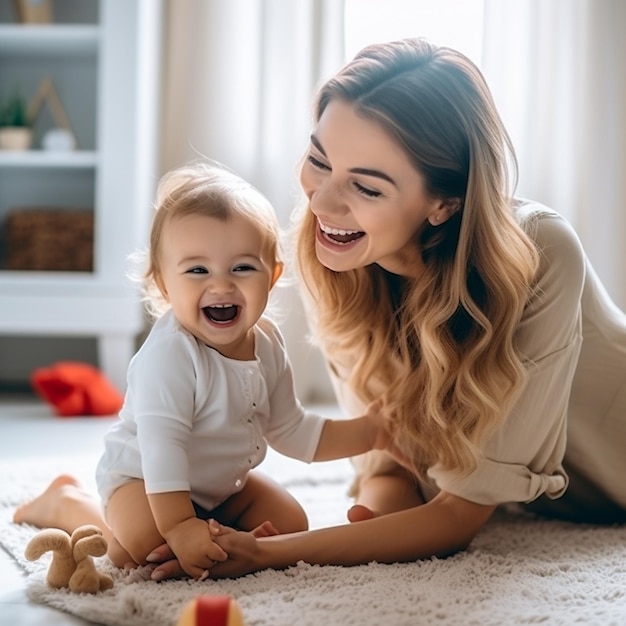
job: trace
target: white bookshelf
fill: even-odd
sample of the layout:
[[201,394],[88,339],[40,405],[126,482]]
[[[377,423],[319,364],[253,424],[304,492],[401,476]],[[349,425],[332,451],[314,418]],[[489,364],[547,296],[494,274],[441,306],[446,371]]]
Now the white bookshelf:
[[[137,292],[127,277],[127,256],[146,243],[152,201],[157,177],[158,127],[163,9],[161,0],[53,0],[54,22],[48,25],[22,25],[14,22],[13,0],[0,0],[0,101],[5,99],[15,86],[29,99],[44,76],[52,79],[77,137],[78,149],[70,152],[51,152],[40,149],[41,134],[55,124],[42,113],[41,128],[35,130],[34,147],[27,151],[0,151],[0,225],[15,207],[92,208],[94,213],[93,272],[8,271],[0,259],[0,336],[42,337],[94,337],[97,341],[99,366],[112,382],[123,391],[127,365],[135,349],[136,338],[146,325]],[[57,354],[54,360],[63,360],[63,354]]]

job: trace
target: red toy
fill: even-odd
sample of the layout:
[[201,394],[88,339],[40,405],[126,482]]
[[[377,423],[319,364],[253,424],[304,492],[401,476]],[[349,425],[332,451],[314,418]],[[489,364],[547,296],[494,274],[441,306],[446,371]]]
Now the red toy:
[[88,364],[79,362],[66,361],[56,363],[49,367],[36,369],[31,375],[30,380],[32,386],[39,395],[53,406],[57,415],[65,417],[69,416],[90,415],[113,415],[119,411],[123,403],[123,397],[98,369]]
[[201,595],[188,603],[184,609],[176,626],[244,626],[243,617],[242,613],[237,603],[230,596],[220,595]]

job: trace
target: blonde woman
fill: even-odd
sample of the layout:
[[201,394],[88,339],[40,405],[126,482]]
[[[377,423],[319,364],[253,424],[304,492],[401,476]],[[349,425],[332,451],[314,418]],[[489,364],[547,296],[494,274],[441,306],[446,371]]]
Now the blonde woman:
[[[481,73],[466,57],[418,39],[375,45],[363,50],[319,90],[315,111],[315,125],[301,171],[301,183],[308,202],[298,225],[297,248],[301,277],[315,335],[328,362],[341,404],[352,413],[383,393],[394,420],[395,454],[357,459],[356,504],[349,513],[352,524],[261,539],[223,527],[217,541],[229,558],[211,570],[211,576],[234,576],[269,567],[285,567],[300,562],[341,565],[403,561],[453,553],[468,546],[499,504],[516,502],[542,514],[575,520],[609,522],[626,519],[626,318],[612,303],[590,265],[571,225],[549,208],[514,198],[507,170],[514,161],[512,147]],[[155,579],[177,574],[177,564],[171,560],[154,570]]]

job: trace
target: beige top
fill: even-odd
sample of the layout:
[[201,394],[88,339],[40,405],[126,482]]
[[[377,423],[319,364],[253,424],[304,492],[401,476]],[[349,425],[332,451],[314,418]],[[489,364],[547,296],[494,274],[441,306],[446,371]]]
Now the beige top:
[[[537,290],[526,306],[519,329],[518,345],[528,365],[529,376],[527,386],[503,425],[484,447],[484,457],[475,471],[463,478],[435,466],[428,471],[434,487],[481,504],[532,501],[544,494],[553,499],[561,496],[568,487],[568,476],[563,467],[573,468],[614,502],[626,508],[626,381],[626,317],[613,303],[590,265],[576,233],[566,220],[553,211],[539,204],[524,204],[519,211],[536,219],[522,221],[542,253]],[[341,381],[333,380],[341,400],[352,415],[360,403]],[[376,473],[370,465],[365,471]]]

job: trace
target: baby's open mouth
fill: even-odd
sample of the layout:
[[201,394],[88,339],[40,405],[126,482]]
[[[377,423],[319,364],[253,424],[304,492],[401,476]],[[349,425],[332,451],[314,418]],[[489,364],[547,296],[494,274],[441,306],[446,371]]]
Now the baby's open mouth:
[[217,305],[204,307],[203,311],[206,317],[211,321],[217,323],[225,323],[233,320],[238,316],[239,306],[232,304],[226,304],[222,305]]
[[347,244],[357,240],[364,236],[366,232],[360,231],[339,229],[328,227],[320,222],[319,225],[321,231],[325,239],[337,244]]

